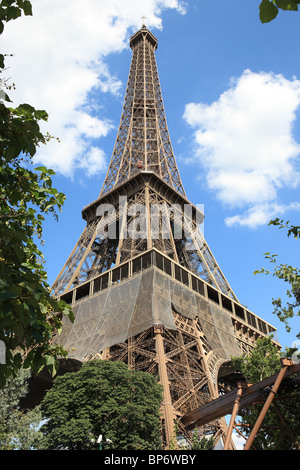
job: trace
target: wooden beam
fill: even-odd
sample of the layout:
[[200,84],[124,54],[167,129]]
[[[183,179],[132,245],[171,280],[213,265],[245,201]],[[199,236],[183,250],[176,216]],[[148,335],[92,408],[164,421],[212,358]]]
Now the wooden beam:
[[[234,390],[216,399],[197,409],[190,412],[183,416],[181,421],[187,428],[192,429],[197,426],[203,425],[213,420],[218,419],[229,414],[231,414],[237,391]],[[240,401],[240,408],[246,407],[260,399],[264,393],[264,388],[272,386],[275,382],[278,374],[274,374],[273,376],[269,377],[258,383],[250,385],[243,389],[243,392]],[[288,362],[290,364],[284,374],[283,380],[288,377],[300,371],[300,364],[295,364],[291,361]]]

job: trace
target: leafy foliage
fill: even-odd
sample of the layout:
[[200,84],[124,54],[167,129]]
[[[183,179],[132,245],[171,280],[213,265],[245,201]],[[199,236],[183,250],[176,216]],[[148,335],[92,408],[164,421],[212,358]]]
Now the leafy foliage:
[[180,451],[186,450],[190,451],[191,450],[214,450],[216,442],[214,436],[208,436],[204,435],[202,430],[197,427],[191,432],[191,438],[189,442],[185,440],[187,439],[181,434],[183,433],[179,430],[179,426],[177,421],[175,421],[175,432],[177,437],[172,438],[170,449],[173,450],[182,450]]
[[84,450],[96,448],[92,440],[96,442],[100,434],[104,437],[103,441],[110,440],[113,444],[105,444],[104,449],[110,448],[124,450],[130,450],[159,449],[161,444],[160,437],[160,421],[159,410],[162,397],[162,388],[157,382],[155,377],[144,372],[131,372],[124,363],[120,362],[94,360],[84,364],[77,373],[68,373],[54,379],[53,387],[49,390],[41,404],[44,418],[48,419],[41,429],[45,436],[42,449],[59,450],[65,449],[72,450]]
[[300,0],[262,0],[259,7],[259,13],[260,19],[262,23],[267,23],[275,19],[279,12],[279,9],[287,11],[298,11],[298,5],[300,2]]
[[273,344],[272,339],[268,337],[269,338],[259,338],[256,342],[255,348],[253,350],[250,355],[244,354],[242,356],[233,358],[233,366],[240,371],[248,383],[255,383],[260,381],[267,377],[272,375],[280,370],[281,366],[280,361],[280,354]]
[[[42,238],[42,226],[45,214],[52,214],[57,218],[56,209],[61,210],[66,196],[52,187],[53,171],[43,167],[32,169],[32,158],[35,154],[39,145],[47,143],[51,136],[41,134],[39,123],[48,119],[47,113],[42,110],[36,110],[28,104],[22,104],[15,109],[6,105],[11,101],[5,92],[4,98],[0,103],[0,341],[4,342],[6,350],[6,362],[0,366],[0,387],[4,385],[7,378],[19,370],[25,357],[24,367],[31,367],[37,374],[45,365],[54,373],[57,367],[57,356],[67,354],[63,349],[50,344],[53,333],[61,329],[61,320],[54,313],[59,312],[63,315],[73,315],[69,307],[63,302],[58,303],[51,296],[46,273],[43,267],[43,256],[35,241]],[[27,15],[32,14],[30,1],[15,1],[1,0],[0,5],[0,33],[2,33],[4,22],[20,17],[22,11]],[[0,54],[0,74],[4,71],[5,56]],[[6,82],[1,79],[0,84],[6,90]]]
[[0,34],[2,34],[4,29],[5,22],[7,22],[16,19],[22,15],[22,11],[26,16],[32,15],[32,6],[30,0],[2,0],[0,3]]
[[37,429],[42,417],[39,408],[26,413],[21,411],[19,405],[20,399],[26,395],[28,391],[28,379],[31,371],[22,369],[18,373],[15,378],[9,378],[4,388],[0,392],[0,450],[29,450],[38,447],[42,435]]
[[[275,308],[273,312],[281,321],[285,323],[286,331],[290,331],[289,321],[291,318],[300,316],[300,269],[286,264],[277,264],[277,254],[265,253],[265,258],[269,260],[274,267],[272,275],[282,280],[290,285],[290,289],[287,289],[286,294],[288,298],[293,300],[291,302],[287,302],[285,307],[281,298],[273,299],[272,303]],[[292,236],[299,241],[300,235],[300,227],[298,226],[290,225],[289,221],[285,222],[277,218],[277,219],[270,221],[269,225],[279,226],[280,229],[287,229],[287,237]],[[256,270],[253,274],[263,273],[267,275],[272,273],[264,268],[259,269],[261,270]],[[300,334],[298,333],[298,338]]]
[[215,442],[214,438],[212,437],[208,438],[200,434],[199,433],[197,429],[194,430],[191,446],[191,450],[214,450]]

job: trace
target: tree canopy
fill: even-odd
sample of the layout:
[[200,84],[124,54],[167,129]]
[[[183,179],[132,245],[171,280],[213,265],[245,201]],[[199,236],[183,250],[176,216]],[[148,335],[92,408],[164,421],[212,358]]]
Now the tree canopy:
[[[0,87],[2,91],[0,99],[0,341],[5,347],[5,358],[0,367],[0,387],[4,385],[9,375],[15,375],[22,365],[29,367],[37,373],[46,365],[54,373],[57,367],[57,356],[67,354],[63,349],[50,343],[54,333],[61,329],[61,321],[55,313],[59,312],[63,315],[72,315],[69,307],[63,302],[57,302],[52,298],[43,264],[43,255],[36,242],[42,237],[45,214],[53,214],[56,218],[64,202],[66,196],[52,186],[53,171],[43,166],[33,169],[33,159],[39,145],[47,143],[51,136],[42,134],[39,123],[48,119],[46,111],[38,110],[25,103],[15,108],[11,107],[11,101],[7,93],[13,85],[9,85],[3,76],[5,72],[5,54],[0,54]],[[4,33],[4,24],[21,16],[22,12],[26,15],[32,15],[31,3],[27,0],[1,0],[0,5],[0,34]]]
[[[130,371],[127,365],[121,362],[93,360],[82,365],[79,371],[75,373],[67,373],[54,379],[53,386],[47,393],[41,404],[43,416],[47,420],[41,429],[45,436],[42,449],[59,450],[81,450],[96,449],[99,435],[103,436],[104,447],[122,450],[152,450],[159,449],[161,445],[161,423],[159,411],[162,397],[162,388],[154,376],[144,372]],[[112,444],[105,444],[108,439]]]
[[233,358],[233,364],[242,374],[248,383],[256,383],[278,372],[281,368],[280,357],[280,353],[276,347],[272,344],[272,339],[268,337],[269,338],[259,338],[256,343],[250,355],[244,353],[242,356]]
[[38,429],[42,416],[38,407],[32,410],[26,412],[21,410],[20,405],[20,399],[24,397],[28,392],[28,379],[30,376],[30,370],[21,369],[15,377],[10,377],[7,381],[6,385],[0,391],[0,450],[30,450],[38,447],[42,435]]

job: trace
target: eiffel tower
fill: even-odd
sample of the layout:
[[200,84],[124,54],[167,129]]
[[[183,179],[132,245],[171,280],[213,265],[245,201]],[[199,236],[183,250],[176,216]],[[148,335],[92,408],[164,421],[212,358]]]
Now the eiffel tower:
[[[145,371],[158,376],[164,390],[163,401],[161,406],[163,447],[169,449],[175,437],[175,424],[182,435],[187,437],[187,432],[181,422],[181,416],[217,397],[230,372],[230,357],[250,351],[258,337],[274,334],[275,328],[251,312],[239,302],[213,255],[199,228],[203,218],[201,210],[187,199],[175,160],[168,129],[155,57],[158,41],[144,24],[131,38],[132,59],[121,119],[109,167],[99,197],[83,209],[82,216],[86,223],[84,230],[53,285],[54,297],[64,300],[72,306],[75,316],[74,324],[66,322],[60,335],[54,340],[69,351],[68,360],[80,364],[93,358],[124,361],[130,369]],[[222,439],[226,431],[225,419],[220,419],[201,429],[203,434],[213,434],[216,440]]]

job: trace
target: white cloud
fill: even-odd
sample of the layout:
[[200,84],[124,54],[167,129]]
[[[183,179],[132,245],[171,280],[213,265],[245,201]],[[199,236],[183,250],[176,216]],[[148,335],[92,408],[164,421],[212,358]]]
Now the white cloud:
[[77,129],[79,133],[84,135],[88,137],[92,137],[97,138],[97,137],[106,136],[110,130],[114,127],[108,120],[100,120],[97,118],[91,116],[85,112],[80,112],[74,113],[74,117],[73,124]]
[[238,224],[255,227],[271,219],[269,215],[282,213],[289,209],[299,209],[299,203],[284,205],[279,201],[279,189],[296,188],[300,182],[300,174],[296,169],[295,162],[300,153],[300,146],[293,137],[293,125],[296,119],[296,112],[300,104],[300,81],[296,79],[289,81],[282,76],[271,73],[254,73],[247,70],[237,79],[232,81],[231,88],[223,93],[218,100],[210,105],[199,103],[189,103],[185,109],[184,118],[193,128],[196,147],[196,158],[204,169],[208,188],[214,191],[218,199],[230,208],[243,210],[242,213],[226,219],[228,225]]
[[[99,144],[98,139],[106,135],[113,127],[107,118],[99,100],[102,93],[118,94],[122,85],[119,79],[111,74],[105,58],[110,54],[119,52],[128,46],[129,36],[141,27],[141,16],[147,16],[147,26],[151,28],[162,28],[161,12],[168,8],[177,10],[180,15],[184,13],[185,3],[179,0],[86,0],[34,0],[33,5],[33,17],[24,17],[8,23],[2,36],[2,49],[7,53],[13,53],[14,57],[7,59],[8,73],[17,88],[16,92],[10,93],[15,105],[26,101],[38,109],[45,109],[49,114],[49,121],[43,129],[60,138],[61,144],[54,140],[39,149],[36,159],[57,171],[68,176],[73,176],[77,168],[83,169],[91,176],[90,160],[102,161],[105,157],[103,150],[94,151]],[[90,101],[92,91],[98,93],[96,116]],[[91,165],[103,172],[104,165]]]
[[237,225],[251,228],[255,228],[261,225],[266,225],[271,219],[282,216],[288,211],[294,211],[292,210],[300,211],[300,202],[295,202],[285,205],[274,202],[274,203],[261,204],[257,204],[252,207],[248,209],[242,214],[236,215],[225,219],[226,224],[231,227]]
[[102,172],[106,170],[106,161],[105,154],[102,149],[101,149],[97,147],[91,147],[88,151],[86,155],[86,157],[80,164],[80,168],[84,169],[86,172],[87,176],[91,176],[100,172]]

